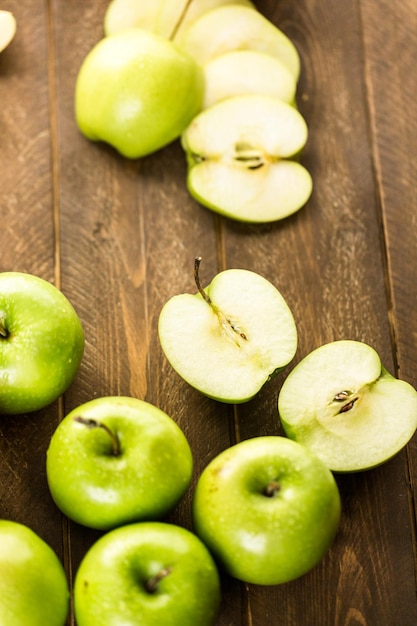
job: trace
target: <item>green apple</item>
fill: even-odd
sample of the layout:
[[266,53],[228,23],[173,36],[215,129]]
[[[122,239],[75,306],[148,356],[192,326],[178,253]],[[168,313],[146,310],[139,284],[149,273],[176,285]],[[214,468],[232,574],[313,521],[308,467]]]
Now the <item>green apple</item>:
[[76,574],[74,590],[75,614],[78,626],[131,626],[138,624],[145,626],[209,626],[214,624],[220,602],[220,583],[216,566],[208,550],[194,534],[182,527],[160,522],[142,522],[113,530],[102,537],[93,545],[84,557]]
[[178,374],[191,385],[207,396],[228,403],[240,403],[250,400],[269,379],[289,363],[295,354],[297,346],[297,332],[293,316],[284,298],[274,285],[257,273],[243,269],[231,269],[218,273],[204,290],[201,286],[198,271],[201,258],[196,258],[195,263],[195,276],[198,290],[197,294],[181,294],[173,297],[165,303],[160,314],[158,328],[160,343],[167,359]]
[[166,38],[175,40],[178,32],[186,27],[200,15],[212,9],[225,4],[242,4],[246,6],[254,6],[249,0],[141,0],[112,0],[107,8],[104,19],[104,30],[107,36],[134,27],[141,28],[160,35]]
[[0,10],[0,52],[4,50],[10,43],[14,37],[16,32],[16,20],[13,13],[9,11],[5,10]]
[[104,19],[104,31],[107,36],[131,28],[140,28],[160,35],[168,39],[172,37],[179,22],[190,0],[112,0],[109,4],[106,11]]
[[278,402],[279,415],[286,434],[291,438],[307,446],[333,471],[346,472],[365,470],[381,464],[391,458],[406,445],[416,431],[417,425],[417,392],[409,383],[396,379],[382,366],[380,358],[375,350],[363,342],[348,340],[341,340],[328,343],[317,348],[300,361],[287,377],[280,391]]
[[245,582],[261,585],[273,585],[287,582],[302,576],[310,570],[323,558],[333,541],[339,525],[341,510],[340,495],[332,473],[311,451],[299,444],[284,437],[264,436],[243,441],[222,452],[208,464],[198,479],[193,500],[193,518],[195,531],[209,549],[221,567],[230,575]]
[[52,498],[63,513],[73,520],[88,527],[105,530],[131,522],[162,517],[175,507],[189,486],[192,474],[192,454],[186,437],[175,421],[155,406],[135,398],[119,396],[110,396],[92,400],[75,409],[62,420],[52,436],[47,453],[47,479]]
[[104,38],[87,54],[78,73],[75,92],[75,116],[80,131],[91,140],[107,142],[125,157],[133,159],[145,156],[163,147],[179,137],[182,132],[201,108],[204,86],[203,72],[193,59],[173,43],[156,34],[133,28]]
[[65,626],[69,607],[69,589],[66,575],[60,560],[50,546],[39,536],[27,526],[14,521],[0,520],[0,623],[5,626]]
[[194,118],[182,135],[182,145],[187,155],[188,167],[187,185],[190,193],[199,203],[227,217],[246,222],[269,222],[284,218],[298,210],[306,203],[312,193],[312,179],[305,167],[295,160],[297,154],[304,146],[308,137],[307,125],[301,114],[292,106],[274,97],[254,94],[249,94],[228,98],[204,110]]
[[71,304],[61,291],[47,281],[31,274],[16,272],[2,272],[0,278],[0,414],[17,414],[31,412],[42,408],[50,404],[66,391],[76,375],[83,355],[84,345],[84,335],[80,320]]
[[298,80],[300,72],[300,60],[298,52],[291,40],[278,28],[264,16],[254,8],[235,4],[220,6],[202,14],[178,35],[175,40],[186,52],[200,63],[204,64],[214,57],[235,50],[257,50],[276,57],[287,66],[295,80]]
[[290,104],[295,103],[296,82],[288,68],[276,58],[260,52],[251,50],[237,50],[214,57],[204,66],[205,80],[205,90],[203,104],[204,109],[226,98],[250,93],[268,95],[282,100]]

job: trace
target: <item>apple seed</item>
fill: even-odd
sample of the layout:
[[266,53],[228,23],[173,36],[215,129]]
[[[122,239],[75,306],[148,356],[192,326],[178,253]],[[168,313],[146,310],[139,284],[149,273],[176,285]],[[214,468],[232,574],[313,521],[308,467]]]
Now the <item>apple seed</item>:
[[[337,402],[343,402],[349,398],[353,395],[353,392],[352,392],[345,390],[340,392],[334,396],[333,400]],[[357,396],[353,398],[347,403],[342,406],[338,414],[346,412],[352,409],[355,403],[359,398],[358,396]]]
[[111,455],[116,457],[121,455],[120,443],[116,435],[107,425],[92,418],[85,418],[81,416],[74,417],[74,421],[84,425],[89,428],[100,428],[106,432],[109,436],[111,443],[112,451]]

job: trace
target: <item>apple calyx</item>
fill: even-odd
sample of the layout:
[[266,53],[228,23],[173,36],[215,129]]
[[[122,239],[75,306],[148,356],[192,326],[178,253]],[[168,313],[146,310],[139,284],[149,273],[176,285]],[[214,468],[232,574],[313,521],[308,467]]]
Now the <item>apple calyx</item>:
[[117,457],[121,455],[121,449],[119,440],[116,435],[107,425],[92,418],[85,418],[81,416],[76,416],[73,420],[91,429],[96,428],[100,428],[107,433],[110,439],[111,443],[111,456]]
[[146,581],[145,586],[147,592],[151,594],[155,593],[161,580],[165,578],[171,573],[172,569],[171,567],[165,567],[160,570],[157,574]]
[[199,270],[202,258],[203,257],[196,257],[194,263],[194,278],[198,291],[204,300],[212,309],[217,316],[221,327],[227,336],[237,347],[241,347],[240,339],[247,341],[248,339],[247,335],[222,312],[212,301],[206,291],[202,288],[199,276]]
[[279,492],[281,490],[281,486],[279,482],[275,480],[271,480],[266,487],[263,492],[263,495],[267,497],[272,498],[276,496]]

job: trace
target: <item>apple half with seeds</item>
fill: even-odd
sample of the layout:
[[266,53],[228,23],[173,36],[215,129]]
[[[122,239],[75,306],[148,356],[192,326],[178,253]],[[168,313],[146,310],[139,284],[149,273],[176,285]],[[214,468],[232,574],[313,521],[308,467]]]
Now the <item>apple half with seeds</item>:
[[218,7],[202,14],[179,33],[175,40],[197,63],[204,64],[214,57],[235,50],[256,50],[276,57],[286,65],[297,82],[300,72],[300,59],[297,49],[288,36],[254,8],[235,4]]
[[288,437],[308,447],[332,470],[338,472],[349,472],[365,470],[380,465],[391,458],[405,446],[416,431],[417,425],[417,391],[408,383],[394,377],[384,368],[376,351],[366,343],[350,340],[341,340],[326,344],[316,349],[299,362],[286,379],[279,394],[278,409],[283,428]]
[[312,178],[307,169],[295,159],[306,143],[308,136],[308,128],[302,115],[292,106],[274,97],[254,94],[248,94],[228,98],[200,112],[191,122],[182,135],[181,142],[187,156],[188,167],[187,186],[190,193],[199,203],[225,216],[244,222],[269,222],[284,218],[300,209],[308,200],[312,191]]
[[261,275],[244,269],[230,269],[219,273],[205,289],[201,287],[199,276],[200,256],[195,261],[195,279],[198,290],[197,294],[186,294],[176,295],[166,302],[160,314],[158,329],[161,346],[168,361],[176,372],[189,384],[207,396],[226,403],[242,403],[253,398],[265,383],[293,359],[297,346],[297,332],[293,316],[284,298],[274,285]]
[[203,103],[203,108],[209,107],[225,98],[252,93],[272,96],[291,104],[295,103],[296,82],[286,65],[278,59],[267,54],[251,50],[235,50],[213,58],[203,67],[205,78],[205,93]]

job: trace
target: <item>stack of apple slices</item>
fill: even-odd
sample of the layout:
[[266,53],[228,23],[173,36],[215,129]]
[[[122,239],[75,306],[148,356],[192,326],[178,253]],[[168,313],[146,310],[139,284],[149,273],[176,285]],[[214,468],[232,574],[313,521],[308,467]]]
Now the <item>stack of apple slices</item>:
[[312,191],[312,179],[308,171],[298,162],[297,157],[307,142],[308,130],[304,119],[295,106],[297,84],[300,73],[300,59],[296,48],[287,36],[258,11],[250,0],[144,0],[139,3],[132,0],[112,0],[107,9],[104,21],[105,34],[109,36],[137,27],[170,40],[204,71],[204,94],[201,109],[181,134],[181,142],[187,156],[188,169],[187,186],[192,196],[201,204],[230,218],[247,222],[269,222],[284,218],[301,208],[308,200]]
[[201,204],[228,217],[247,222],[269,222],[284,218],[298,210],[306,203],[312,192],[312,179],[308,171],[295,159],[307,142],[308,130],[304,119],[294,105],[300,64],[298,52],[288,37],[251,6],[228,4],[206,11],[181,30],[173,40],[203,66],[205,77],[205,92],[202,111],[196,116],[182,135],[182,145],[187,155],[188,169],[187,186],[192,196]]

